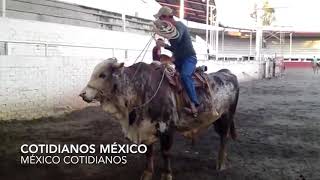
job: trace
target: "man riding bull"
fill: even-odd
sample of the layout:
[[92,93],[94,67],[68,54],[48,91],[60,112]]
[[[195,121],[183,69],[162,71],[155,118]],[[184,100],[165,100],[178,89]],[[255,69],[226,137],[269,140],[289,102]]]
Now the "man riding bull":
[[[169,39],[170,45],[166,44],[162,41],[163,42],[157,42],[164,48],[169,50],[173,53],[174,59],[174,63],[178,72],[180,73],[182,82],[185,89],[191,101],[191,108],[185,108],[188,112],[192,113],[195,118],[198,112],[197,108],[199,105],[199,101],[196,92],[192,76],[196,68],[197,60],[196,54],[192,44],[191,38],[187,28],[183,23],[179,21],[175,21],[173,17],[173,10],[168,7],[161,7],[157,14],[153,16],[158,20],[165,21],[170,23],[176,28],[177,34],[174,38],[165,37]],[[156,34],[163,35],[156,27],[154,30]]]

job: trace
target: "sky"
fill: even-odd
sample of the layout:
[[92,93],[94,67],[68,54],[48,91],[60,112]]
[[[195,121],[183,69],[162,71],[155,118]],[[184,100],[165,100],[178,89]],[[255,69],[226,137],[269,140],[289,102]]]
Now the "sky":
[[[320,1],[318,0],[272,0],[268,0],[271,7],[275,8],[275,15],[276,19],[273,25],[283,26],[306,27],[320,27],[320,15],[319,11],[320,5]],[[249,25],[255,25],[250,17],[250,13],[253,11],[254,5],[257,1],[263,2],[263,0],[216,0],[217,6],[220,13],[218,15],[222,23],[229,24],[244,26]]]
[[[268,0],[270,5],[275,8],[275,15],[276,19],[273,25],[281,26],[285,26],[309,28],[314,28],[316,27],[320,29],[320,0],[272,0]],[[149,19],[153,19],[153,14],[155,14],[160,6],[155,0],[59,0],[62,1],[69,2],[93,7],[112,11],[123,12],[130,15],[135,15]],[[254,22],[250,15],[253,10],[254,4],[259,1],[262,2],[265,0],[216,0],[218,12],[218,18],[222,24],[230,26],[242,27],[255,26]]]

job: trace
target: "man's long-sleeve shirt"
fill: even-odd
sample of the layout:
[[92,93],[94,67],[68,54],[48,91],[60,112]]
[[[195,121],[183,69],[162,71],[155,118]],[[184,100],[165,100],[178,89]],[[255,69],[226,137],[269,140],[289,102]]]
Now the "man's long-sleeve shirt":
[[168,45],[164,47],[172,52],[175,59],[175,62],[173,62],[177,65],[180,65],[186,58],[197,55],[196,54],[195,51],[193,47],[190,35],[188,31],[188,29],[182,22],[178,21],[176,23],[176,28],[179,33],[179,36],[175,39],[170,39],[169,41],[171,45],[171,46]]

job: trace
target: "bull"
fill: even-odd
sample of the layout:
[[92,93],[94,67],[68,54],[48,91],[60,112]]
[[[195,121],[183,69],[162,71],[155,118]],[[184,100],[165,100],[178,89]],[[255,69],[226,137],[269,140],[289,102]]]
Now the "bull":
[[95,67],[88,83],[80,94],[83,100],[89,103],[95,100],[99,101],[103,110],[112,115],[116,121],[120,123],[124,136],[128,139],[135,143],[147,145],[146,160],[146,168],[141,177],[142,180],[151,180],[154,171],[153,160],[154,153],[153,148],[155,142],[159,141],[162,155],[164,162],[164,170],[161,175],[161,180],[172,180],[172,173],[170,159],[170,150],[172,146],[174,132],[182,133],[186,137],[193,137],[199,132],[206,129],[213,124],[220,137],[220,145],[217,158],[216,169],[221,170],[225,169],[227,139],[229,135],[235,140],[237,135],[235,129],[234,116],[237,105],[239,93],[239,87],[237,77],[228,70],[224,69],[207,75],[209,89],[197,89],[198,96],[203,110],[196,119],[185,112],[181,110],[175,89],[170,84],[168,79],[164,78],[164,68],[160,65],[152,65],[140,62],[125,68],[124,63],[118,63],[115,58],[110,58],[100,63]]

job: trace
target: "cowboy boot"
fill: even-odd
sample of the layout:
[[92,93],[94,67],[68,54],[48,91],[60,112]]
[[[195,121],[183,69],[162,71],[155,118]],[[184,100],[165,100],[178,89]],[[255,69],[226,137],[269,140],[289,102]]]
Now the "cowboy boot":
[[195,118],[199,117],[198,116],[198,109],[194,103],[190,103],[190,107],[184,107],[184,109],[187,113],[191,115]]

